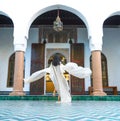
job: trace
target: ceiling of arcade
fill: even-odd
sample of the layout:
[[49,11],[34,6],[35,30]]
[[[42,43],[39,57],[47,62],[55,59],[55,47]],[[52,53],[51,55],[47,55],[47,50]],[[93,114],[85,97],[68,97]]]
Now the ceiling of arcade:
[[[85,26],[84,22],[77,16],[74,14],[70,12],[63,10],[59,10],[59,15],[61,19],[61,20],[64,24],[65,25],[78,25]],[[52,25],[53,23],[53,21],[55,21],[57,14],[58,11],[56,10],[51,10],[53,11],[49,11],[37,17],[32,24],[33,25]],[[104,26],[109,25],[120,25],[120,17],[119,15],[115,15],[117,16],[110,17],[104,22]],[[0,25],[13,26],[13,24],[12,20],[5,16],[1,15],[0,16]]]

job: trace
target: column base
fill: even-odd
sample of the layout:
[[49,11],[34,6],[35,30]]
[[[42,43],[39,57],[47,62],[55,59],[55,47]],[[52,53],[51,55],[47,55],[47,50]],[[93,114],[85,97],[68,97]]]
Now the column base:
[[95,91],[90,95],[97,96],[106,96],[107,94],[105,92],[101,91]]
[[22,91],[14,91],[8,94],[11,96],[25,96],[26,94]]

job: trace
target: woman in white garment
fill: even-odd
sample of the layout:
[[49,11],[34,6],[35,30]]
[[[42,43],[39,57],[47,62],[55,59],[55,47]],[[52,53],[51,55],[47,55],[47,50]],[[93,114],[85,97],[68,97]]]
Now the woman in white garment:
[[64,74],[65,70],[66,71],[70,74],[79,78],[84,78],[91,75],[91,70],[88,68],[84,68],[80,66],[79,67],[76,63],[70,62],[69,62],[65,65],[62,64],[59,56],[57,54],[53,57],[53,61],[51,63],[50,67],[43,69],[32,74],[28,79],[24,79],[25,82],[28,83],[35,81],[41,78],[47,74],[45,73],[49,73],[50,75],[51,80],[52,80],[55,87],[55,89],[60,97],[60,102],[63,103],[67,102],[71,102],[70,88],[69,87],[68,83],[63,74]]
[[50,78],[55,81],[53,81],[55,88],[56,92],[57,90],[58,96],[58,100],[60,100],[62,102],[71,102],[71,96],[69,90],[70,92],[70,89],[68,83],[63,74],[64,73],[64,69],[63,71],[61,67],[62,65],[62,64],[59,56],[57,55],[56,54],[53,58],[53,62],[52,60],[50,71],[51,70],[50,74]]

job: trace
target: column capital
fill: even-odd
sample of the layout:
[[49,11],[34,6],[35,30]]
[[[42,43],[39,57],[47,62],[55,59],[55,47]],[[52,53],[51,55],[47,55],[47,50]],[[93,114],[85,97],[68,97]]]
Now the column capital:
[[102,44],[103,44],[102,40],[102,36],[89,36],[89,42],[90,50],[92,51],[96,50],[100,50],[101,52],[102,48]]
[[25,53],[26,47],[24,44],[15,44],[14,47],[14,51],[24,51]]
[[26,36],[22,37],[22,36],[18,39],[16,36],[14,39],[14,51],[26,51],[27,43],[27,37]]

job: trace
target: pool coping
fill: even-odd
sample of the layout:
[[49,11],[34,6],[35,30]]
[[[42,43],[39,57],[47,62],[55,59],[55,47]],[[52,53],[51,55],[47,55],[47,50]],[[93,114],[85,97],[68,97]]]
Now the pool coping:
[[[0,100],[57,100],[57,96],[53,96],[39,95],[33,95],[19,96],[14,96],[4,95],[0,95]],[[109,95],[105,96],[98,96],[84,95],[75,95],[73,96],[72,94],[72,100],[77,100],[75,101],[79,100],[83,100],[98,101],[120,101],[120,96],[118,95],[111,95],[107,96]]]

